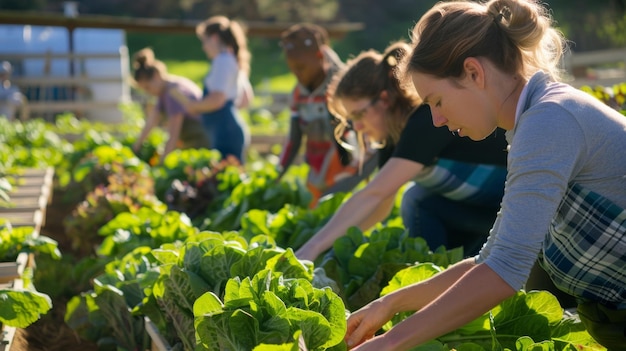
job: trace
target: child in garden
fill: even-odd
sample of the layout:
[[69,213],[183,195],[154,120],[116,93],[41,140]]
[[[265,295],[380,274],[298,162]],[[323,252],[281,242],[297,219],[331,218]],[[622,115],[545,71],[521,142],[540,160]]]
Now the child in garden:
[[296,253],[299,258],[313,260],[331,247],[336,239],[345,234],[349,227],[356,226],[366,230],[389,215],[397,193],[402,186],[415,178],[416,182],[404,195],[402,206],[403,221],[411,236],[423,236],[430,248],[463,246],[467,255],[476,253],[481,243],[485,240],[496,216],[504,190],[504,182],[506,175],[506,141],[502,130],[497,131],[480,143],[454,135],[445,128],[438,128],[433,125],[429,107],[422,104],[414,89],[396,78],[398,62],[410,52],[409,44],[397,41],[382,54],[373,50],[365,51],[347,63],[346,67],[336,74],[328,89],[330,110],[341,120],[338,136],[348,125],[378,146],[378,161],[380,170],[373,180],[344,203],[327,224]]
[[166,121],[169,138],[161,155],[160,162],[173,150],[178,147],[185,148],[209,148],[210,144],[207,136],[203,129],[198,115],[191,114],[185,110],[185,105],[190,101],[195,101],[201,99],[202,93],[195,83],[184,77],[168,74],[165,64],[155,58],[154,53],[150,48],[145,48],[136,53],[133,57],[134,81],[139,88],[156,99],[155,105],[147,108],[145,125],[132,148],[138,152],[151,130],[160,124],[163,114],[167,117]]
[[328,111],[326,100],[326,89],[333,75],[343,64],[336,53],[328,46],[328,36],[325,29],[317,25],[304,23],[293,26],[281,34],[281,45],[289,68],[299,81],[293,92],[291,110],[291,121],[289,136],[280,159],[281,172],[279,178],[285,173],[298,155],[303,139],[306,139],[304,161],[310,166],[306,184],[313,195],[311,207],[315,206],[320,197],[333,192],[350,191],[373,170],[376,161],[369,157],[363,164],[362,170],[356,166],[349,152],[338,144],[334,136],[335,119]]
[[253,93],[248,80],[250,68],[250,55],[247,45],[247,40],[244,30],[238,22],[222,16],[214,16],[199,24],[196,28],[196,33],[202,44],[202,48],[211,62],[211,68],[204,81],[204,92],[202,100],[190,102],[186,107],[189,112],[202,114],[202,123],[211,140],[213,148],[218,150],[224,158],[231,156],[236,157],[242,165],[245,161],[245,153],[250,141],[249,129],[239,112],[239,107],[244,107],[252,101]]
[[[486,3],[455,1],[438,3],[420,19],[413,31],[413,51],[406,62],[407,71],[418,93],[431,108],[434,124],[475,140],[482,140],[499,127],[506,130],[509,144],[508,175],[502,206],[485,245],[477,257],[465,260],[422,282],[408,286],[375,300],[350,316],[346,338],[349,345],[356,350],[407,350],[458,328],[480,316],[522,288],[537,257],[556,285],[578,300],[578,315],[592,337],[610,351],[626,351],[626,151],[626,118],[618,112],[586,93],[569,85],[558,82],[558,68],[565,45],[563,37],[553,26],[549,14],[539,3],[525,0],[492,0]],[[380,327],[400,311],[418,311],[384,334],[375,336]]]

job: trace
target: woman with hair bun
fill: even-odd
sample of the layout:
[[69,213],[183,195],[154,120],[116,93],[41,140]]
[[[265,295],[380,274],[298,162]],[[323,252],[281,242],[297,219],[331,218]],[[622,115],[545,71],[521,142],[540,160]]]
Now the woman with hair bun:
[[186,107],[189,112],[202,114],[202,123],[212,142],[212,147],[220,152],[224,158],[231,156],[237,158],[242,165],[245,161],[245,153],[250,141],[249,129],[239,112],[239,108],[247,106],[253,100],[253,92],[248,79],[250,68],[250,55],[244,30],[238,22],[222,16],[214,16],[199,24],[196,28],[196,33],[202,44],[202,48],[211,62],[211,68],[204,81],[204,87],[203,98],[198,101],[192,101]]
[[[354,350],[407,350],[458,328],[475,319],[514,294],[524,285],[537,258],[556,286],[578,300],[578,315],[592,337],[610,351],[626,351],[626,151],[626,118],[592,96],[569,85],[558,82],[559,64],[565,45],[563,37],[554,27],[546,9],[534,0],[492,0],[485,3],[456,1],[438,3],[420,19],[413,31],[413,51],[406,61],[406,69],[418,93],[431,108],[433,123],[475,140],[482,140],[498,128],[506,129],[509,146],[508,173],[502,205],[486,243],[476,257],[465,260],[422,282],[408,286],[375,300],[349,317],[346,340]],[[384,334],[374,336],[381,326],[400,311],[418,311]]]
[[184,106],[190,101],[200,100],[202,93],[200,88],[188,78],[169,74],[165,65],[162,61],[156,59],[153,50],[149,48],[144,48],[133,55],[132,66],[134,70],[133,76],[135,85],[148,94],[156,98],[156,105],[147,107],[146,120],[143,130],[133,146],[134,151],[138,151],[152,129],[161,124],[162,115],[166,115],[166,126],[169,136],[163,152],[160,158],[160,162],[173,150],[178,147],[185,148],[209,148],[210,144],[207,136],[203,129],[198,115],[187,112]]
[[345,234],[349,227],[358,226],[364,231],[389,216],[396,195],[402,186],[414,180],[413,184],[404,194],[401,209],[404,224],[412,237],[423,237],[431,248],[463,246],[467,255],[474,255],[486,237],[497,213],[503,192],[506,173],[506,142],[503,131],[494,133],[480,144],[452,134],[445,128],[437,128],[433,125],[429,107],[421,104],[421,100],[412,87],[397,79],[396,74],[399,62],[410,53],[410,46],[402,41],[391,44],[383,54],[373,50],[363,52],[347,63],[346,67],[335,75],[328,89],[329,108],[340,121],[335,133],[339,139],[347,127],[354,130],[362,144],[366,141],[377,148],[379,172],[364,188],[353,194],[320,231],[295,253],[301,259],[313,260],[331,247],[336,239]]

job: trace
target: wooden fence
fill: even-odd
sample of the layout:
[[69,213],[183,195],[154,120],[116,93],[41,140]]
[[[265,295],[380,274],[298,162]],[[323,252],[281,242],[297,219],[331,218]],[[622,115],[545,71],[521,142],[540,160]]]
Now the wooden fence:
[[[80,117],[92,117],[98,112],[106,112],[103,118],[94,118],[105,121],[120,120],[119,103],[130,102],[130,96],[127,92],[129,88],[128,63],[128,54],[125,47],[117,53],[53,53],[49,52],[37,53],[1,54],[0,59],[7,60],[12,63],[14,67],[22,67],[28,62],[40,61],[43,66],[43,74],[36,76],[25,76],[15,69],[12,79],[13,84],[18,86],[27,99],[29,114],[36,116],[52,116],[59,113],[70,112]],[[112,62],[119,63],[119,71],[111,72],[108,76],[88,74],[86,67],[91,62]],[[51,71],[52,62],[66,62],[70,72],[70,76],[63,76],[53,75]],[[113,96],[105,96],[100,89],[113,88]]]
[[626,82],[626,48],[587,52],[573,53],[567,54],[564,59],[563,64],[569,76],[568,82],[575,87],[580,87],[584,85],[596,86],[594,85],[611,86],[617,83]]

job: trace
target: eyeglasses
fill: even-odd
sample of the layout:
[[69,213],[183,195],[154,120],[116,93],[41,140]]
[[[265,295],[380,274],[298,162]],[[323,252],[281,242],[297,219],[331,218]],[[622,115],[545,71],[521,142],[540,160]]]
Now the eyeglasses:
[[309,38],[306,38],[302,41],[282,41],[278,44],[283,50],[288,51],[292,51],[297,49],[301,49],[300,50],[313,48],[314,44],[313,40]]
[[352,113],[348,115],[348,119],[352,121],[357,121],[363,118],[364,115],[370,107],[374,106],[377,102],[379,98],[375,97],[365,106],[362,108],[352,112]]

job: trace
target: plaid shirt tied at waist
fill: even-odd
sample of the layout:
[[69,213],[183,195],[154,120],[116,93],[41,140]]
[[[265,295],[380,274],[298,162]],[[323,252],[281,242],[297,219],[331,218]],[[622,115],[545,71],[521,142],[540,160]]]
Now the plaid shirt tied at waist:
[[557,287],[582,301],[594,301],[614,309],[626,309],[626,211],[604,197],[575,183],[567,191],[552,222],[543,246],[542,264]]

